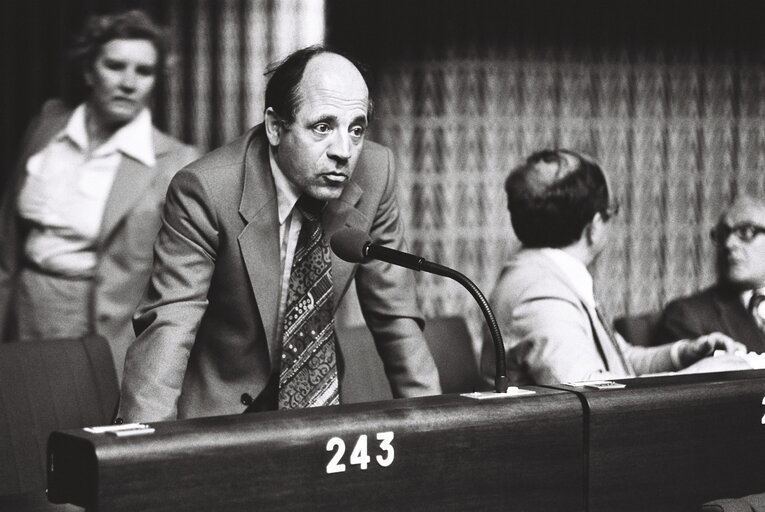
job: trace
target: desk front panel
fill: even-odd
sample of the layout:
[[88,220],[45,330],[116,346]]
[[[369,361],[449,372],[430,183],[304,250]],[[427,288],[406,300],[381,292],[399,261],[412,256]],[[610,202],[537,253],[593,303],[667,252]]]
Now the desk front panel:
[[75,430],[52,434],[49,444],[49,495],[54,502],[70,502],[99,510],[332,510],[496,510],[571,511],[584,510],[583,441],[581,401],[572,393],[536,388],[537,394],[524,397],[478,400],[452,395],[303,410],[209,418],[152,424],[154,434],[124,438]]

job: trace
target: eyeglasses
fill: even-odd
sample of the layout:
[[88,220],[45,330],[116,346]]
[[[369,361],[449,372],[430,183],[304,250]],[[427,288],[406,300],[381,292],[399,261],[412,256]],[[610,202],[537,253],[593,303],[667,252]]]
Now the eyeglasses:
[[601,216],[604,222],[606,222],[619,213],[620,207],[618,202],[614,201],[607,207],[601,211]]
[[718,245],[721,245],[725,243],[731,234],[735,234],[738,239],[746,243],[750,242],[758,235],[765,233],[765,227],[760,226],[752,223],[744,222],[731,227],[725,224],[720,224],[713,228],[710,232],[711,239]]

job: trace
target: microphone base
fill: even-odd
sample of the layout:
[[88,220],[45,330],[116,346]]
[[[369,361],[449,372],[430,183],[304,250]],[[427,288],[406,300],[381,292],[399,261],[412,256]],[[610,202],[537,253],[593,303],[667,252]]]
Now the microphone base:
[[513,386],[509,386],[506,392],[499,392],[493,391],[479,392],[463,393],[459,396],[478,400],[507,398],[524,396],[536,394],[534,390],[523,389]]

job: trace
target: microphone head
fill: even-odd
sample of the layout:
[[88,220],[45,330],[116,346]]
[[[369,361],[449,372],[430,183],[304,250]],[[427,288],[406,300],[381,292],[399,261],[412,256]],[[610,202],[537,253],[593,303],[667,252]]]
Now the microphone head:
[[331,238],[330,245],[334,253],[339,257],[345,261],[353,263],[360,263],[368,261],[365,251],[366,247],[370,242],[368,234],[361,230],[354,228],[346,228],[335,233]]

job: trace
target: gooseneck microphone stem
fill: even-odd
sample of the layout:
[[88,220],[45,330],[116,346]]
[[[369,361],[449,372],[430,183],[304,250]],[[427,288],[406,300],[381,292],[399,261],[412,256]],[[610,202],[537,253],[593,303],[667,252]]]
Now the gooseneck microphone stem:
[[472,281],[463,274],[453,269],[428,261],[421,257],[373,244],[367,241],[362,248],[363,256],[384,261],[418,271],[423,271],[447,277],[456,281],[466,288],[477,302],[484,316],[490,331],[495,347],[496,370],[495,377],[495,392],[504,394],[508,388],[506,369],[505,350],[501,333],[490,305],[481,291]]
[[506,367],[505,350],[501,333],[490,305],[481,291],[472,281],[463,274],[457,271],[435,263],[423,260],[422,267],[425,271],[453,279],[465,287],[471,294],[477,302],[484,316],[494,342],[496,367],[495,382],[495,391],[498,393],[505,393],[508,388],[508,383],[506,373]]

